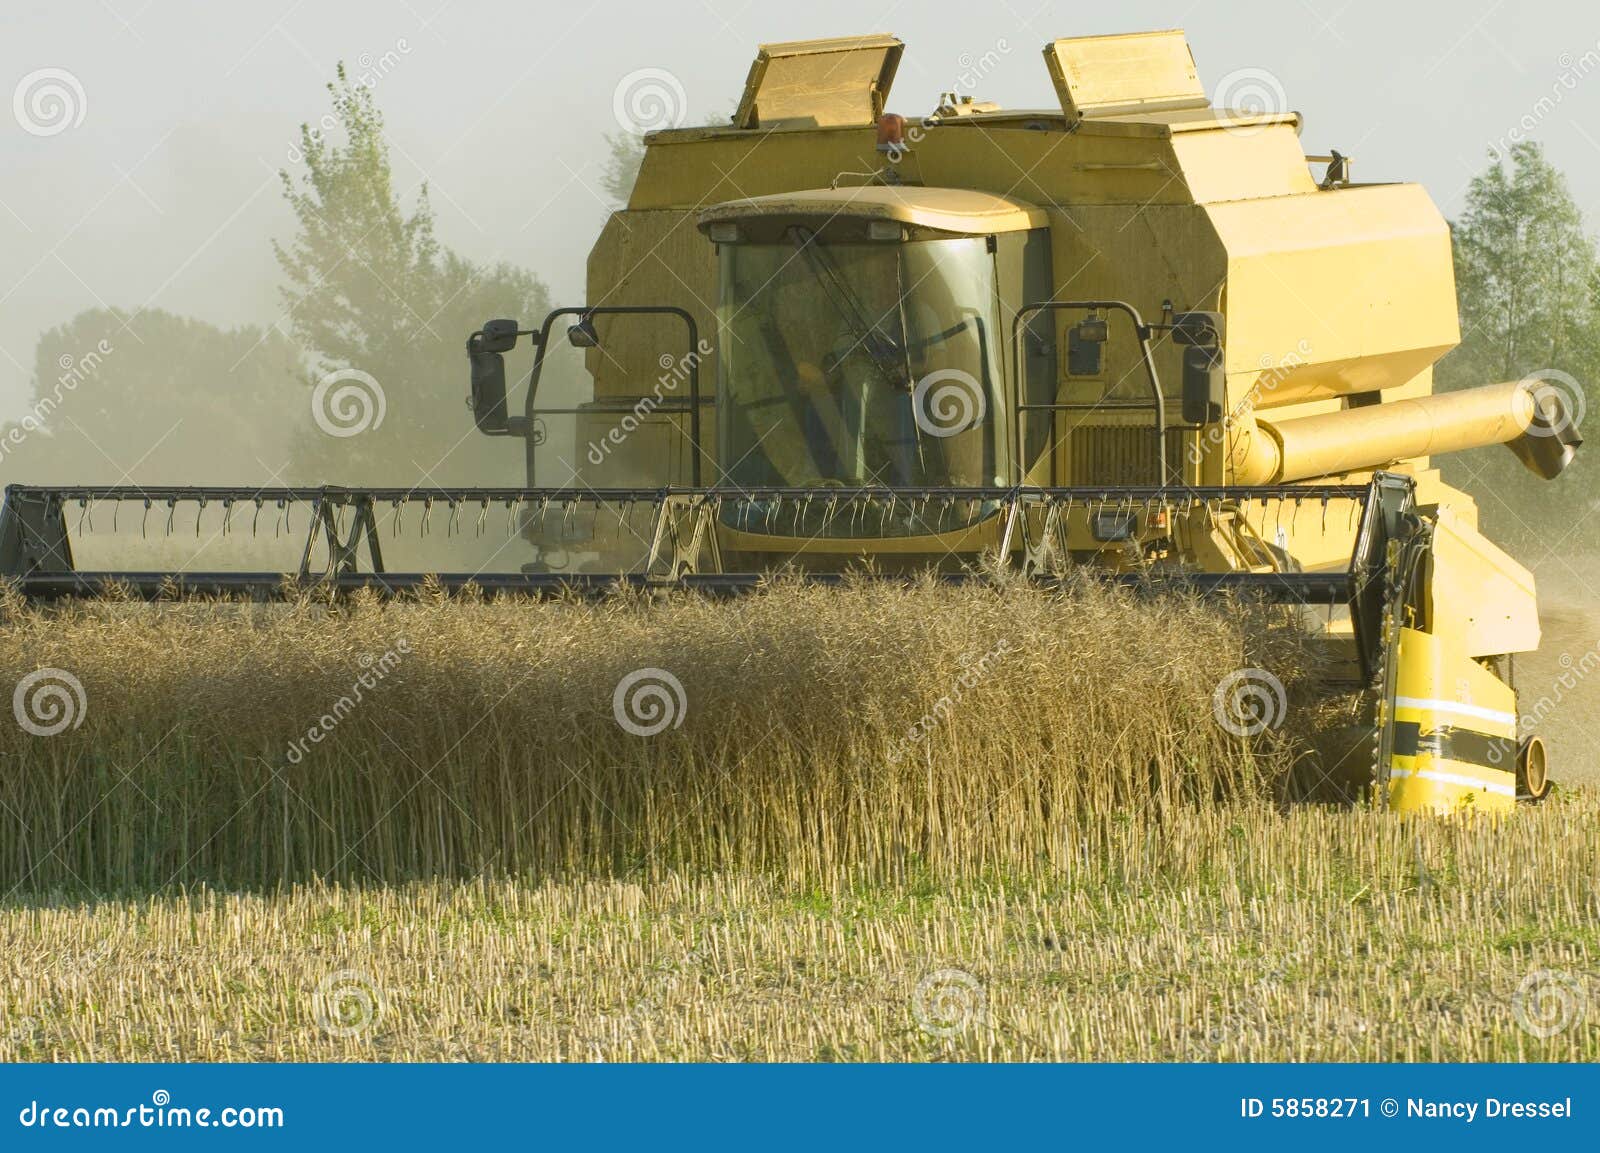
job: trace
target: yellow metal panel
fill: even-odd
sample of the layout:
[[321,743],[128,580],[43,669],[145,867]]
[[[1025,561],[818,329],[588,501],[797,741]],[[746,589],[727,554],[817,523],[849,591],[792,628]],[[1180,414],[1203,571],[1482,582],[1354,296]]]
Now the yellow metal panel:
[[1449,228],[1425,191],[1417,185],[1390,185],[1206,205],[1205,210],[1228,252],[1226,368],[1229,374],[1253,372],[1297,349],[1301,360],[1260,403],[1266,408],[1310,399],[1391,388],[1411,381],[1459,341]]
[[739,198],[829,186],[840,173],[872,171],[883,165],[883,156],[877,152],[875,128],[845,129],[706,130],[651,138],[629,204],[630,209],[669,208],[698,210],[708,205]]
[[1397,730],[1396,753],[1390,765],[1389,808],[1399,812],[1442,813],[1469,811],[1510,812],[1515,806],[1515,693],[1495,677],[1463,655],[1453,639],[1402,628],[1399,648],[1394,720]]
[[1174,135],[1170,144],[1191,194],[1197,203],[1211,203],[1303,194],[1317,192],[1293,122],[1241,128],[1213,127],[1207,131],[1186,131]]
[[1537,650],[1541,639],[1535,578],[1527,569],[1478,532],[1471,521],[1445,506],[1438,511],[1431,590],[1431,608],[1436,633],[1448,628],[1459,633],[1459,643],[1465,656],[1480,657]]
[[1047,224],[1046,211],[1019,200],[961,188],[885,186],[860,186],[847,188],[820,189],[735,200],[713,206],[699,213],[698,222],[702,228],[714,222],[766,216],[785,217],[839,216],[886,220],[955,234],[980,235],[1026,230]]
[[[865,554],[883,558],[904,557],[931,557],[958,563],[1000,544],[1003,524],[1000,518],[991,516],[970,526],[944,533],[900,537],[868,535],[865,531],[871,514],[858,511],[839,513],[845,523],[861,523],[863,535],[855,537],[768,535],[743,532],[724,524],[718,524],[718,540],[723,551],[778,556],[833,557],[848,560]],[[820,489],[817,504],[820,508],[825,502],[826,489]]]
[[1098,114],[1175,107],[1203,107],[1208,103],[1183,31],[1176,29],[1153,32],[1059,39],[1046,46],[1044,54],[1063,109],[1070,121]]
[[1138,206],[1191,203],[1182,172],[1173,156],[1170,141],[1161,136],[1110,136],[1031,130],[1014,126],[988,127],[982,123],[958,122],[929,129],[924,138],[913,146],[901,171],[906,181],[932,185],[978,188],[1040,204],[1063,205],[1130,204]]
[[814,127],[875,124],[890,90],[904,44],[889,34],[760,45],[733,122],[741,128],[804,125]]
[[[626,211],[613,214],[591,251],[587,271],[587,303],[594,305],[643,305],[676,304],[693,314],[702,346],[710,350],[699,362],[701,395],[712,398],[716,385],[716,260],[714,247],[694,228],[692,214],[678,211]],[[601,399],[652,395],[663,381],[667,395],[685,400],[689,392],[682,382],[683,359],[691,349],[683,321],[671,316],[598,317],[595,321],[602,347],[586,351],[585,362],[594,384],[594,396]],[[582,469],[586,484],[600,487],[650,483],[626,457],[608,455],[601,467]],[[703,405],[701,427],[705,480],[715,479],[715,408]],[[658,478],[688,476],[673,458],[662,457]],[[630,450],[636,460],[655,451],[642,441]]]

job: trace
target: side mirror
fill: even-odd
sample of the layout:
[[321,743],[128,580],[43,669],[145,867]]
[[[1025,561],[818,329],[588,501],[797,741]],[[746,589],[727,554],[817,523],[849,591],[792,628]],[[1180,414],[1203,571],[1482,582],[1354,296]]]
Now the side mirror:
[[518,330],[516,320],[499,319],[487,322],[482,329],[468,337],[467,348],[471,372],[471,404],[478,430],[491,435],[505,433],[509,426],[507,410],[507,392],[503,354],[515,346]]
[[1171,330],[1173,342],[1185,346],[1214,347],[1223,343],[1224,318],[1221,312],[1191,311],[1177,314],[1173,317]]
[[485,323],[481,333],[483,340],[483,352],[504,353],[515,347],[519,332],[518,322],[513,319],[495,319]]
[[1182,416],[1185,423],[1195,425],[1215,424],[1222,420],[1226,409],[1226,380],[1221,349],[1214,347],[1192,345],[1184,349],[1182,379]]
[[579,321],[568,328],[567,333],[569,343],[572,347],[586,349],[599,347],[600,342],[598,334],[595,328],[592,316],[585,314],[580,317]]

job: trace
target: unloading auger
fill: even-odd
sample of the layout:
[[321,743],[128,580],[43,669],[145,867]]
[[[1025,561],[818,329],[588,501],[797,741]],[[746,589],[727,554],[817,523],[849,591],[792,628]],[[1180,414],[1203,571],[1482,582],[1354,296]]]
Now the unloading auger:
[[[629,586],[728,594],[759,585],[775,569],[826,584],[863,569],[890,578],[930,572],[949,582],[988,580],[998,563],[1046,585],[1087,573],[1149,591],[1240,592],[1294,606],[1349,724],[1321,765],[1329,782],[1371,789],[1396,811],[1503,809],[1548,792],[1544,746],[1519,726],[1511,659],[1540,643],[1533,576],[1478,532],[1475,502],[1440,479],[1432,455],[1502,443],[1539,476],[1557,477],[1579,446],[1571,397],[1538,379],[1435,394],[1432,366],[1459,341],[1448,226],[1419,186],[1352,183],[1349,157],[1306,155],[1297,113],[1212,108],[1181,31],[1058,40],[1045,47],[1055,106],[1014,112],[952,92],[914,121],[885,111],[903,45],[887,35],[762,46],[730,125],[653,132],[628,206],[611,217],[589,257],[589,304],[557,309],[535,327],[494,319],[468,339],[473,417],[481,433],[522,442],[528,488],[118,488],[11,486],[0,522],[0,570],[27,597],[330,594],[436,588],[567,595]],[[534,350],[530,372],[508,389],[506,357],[525,341]],[[267,541],[240,561],[219,566],[220,540]],[[124,557],[139,548],[168,558],[134,571]]]

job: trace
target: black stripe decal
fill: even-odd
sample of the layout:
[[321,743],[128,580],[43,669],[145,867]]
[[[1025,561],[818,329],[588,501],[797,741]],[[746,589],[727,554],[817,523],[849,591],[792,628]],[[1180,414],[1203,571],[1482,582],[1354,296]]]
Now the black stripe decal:
[[1517,741],[1513,738],[1493,736],[1468,729],[1444,726],[1423,736],[1420,724],[1414,722],[1397,722],[1395,726],[1394,754],[1413,757],[1423,754],[1508,772],[1516,771]]

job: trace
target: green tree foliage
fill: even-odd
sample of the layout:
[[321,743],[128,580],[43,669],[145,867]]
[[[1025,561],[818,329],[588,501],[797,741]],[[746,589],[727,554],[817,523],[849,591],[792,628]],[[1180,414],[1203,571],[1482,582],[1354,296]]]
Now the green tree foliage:
[[[294,335],[319,361],[305,405],[325,418],[297,443],[297,467],[331,483],[522,483],[521,458],[516,452],[492,451],[474,429],[465,401],[468,371],[463,348],[468,335],[490,317],[507,316],[535,322],[549,309],[547,289],[534,275],[506,264],[477,265],[439,243],[425,183],[408,213],[395,188],[383,123],[370,87],[349,80],[342,65],[328,89],[342,140],[302,125],[299,179],[281,172],[285,195],[300,227],[292,243],[274,246],[288,284],[282,293]],[[317,384],[341,369],[368,374],[381,392],[381,403],[364,382],[349,379],[317,393]]]
[[602,186],[617,208],[627,204],[644,158],[645,148],[642,136],[627,132],[605,134],[608,153],[601,179]]
[[[1460,388],[1544,374],[1556,389],[1570,391],[1553,373],[1574,379],[1585,392],[1590,425],[1600,413],[1600,261],[1563,176],[1546,159],[1538,143],[1522,143],[1475,178],[1469,189],[1465,210],[1452,229],[1463,343],[1439,365],[1437,378],[1440,388]],[[1504,448],[1494,447],[1443,459],[1446,478],[1477,496],[1486,526],[1499,537],[1569,548],[1593,547],[1600,538],[1600,469],[1584,451],[1562,477],[1550,483],[1531,475]]]
[[[645,136],[635,132],[624,131],[616,133],[606,133],[604,137],[607,148],[607,157],[602,170],[601,185],[616,208],[625,207],[629,200],[645,156],[646,149]],[[711,114],[702,122],[709,127],[726,126],[731,120],[735,105],[725,114]]]
[[311,423],[301,404],[304,364],[297,347],[275,331],[252,328],[225,330],[157,310],[131,314],[95,308],[43,334],[37,346],[32,392],[25,416],[0,428],[0,475],[9,483],[265,484],[285,467],[295,426]]

